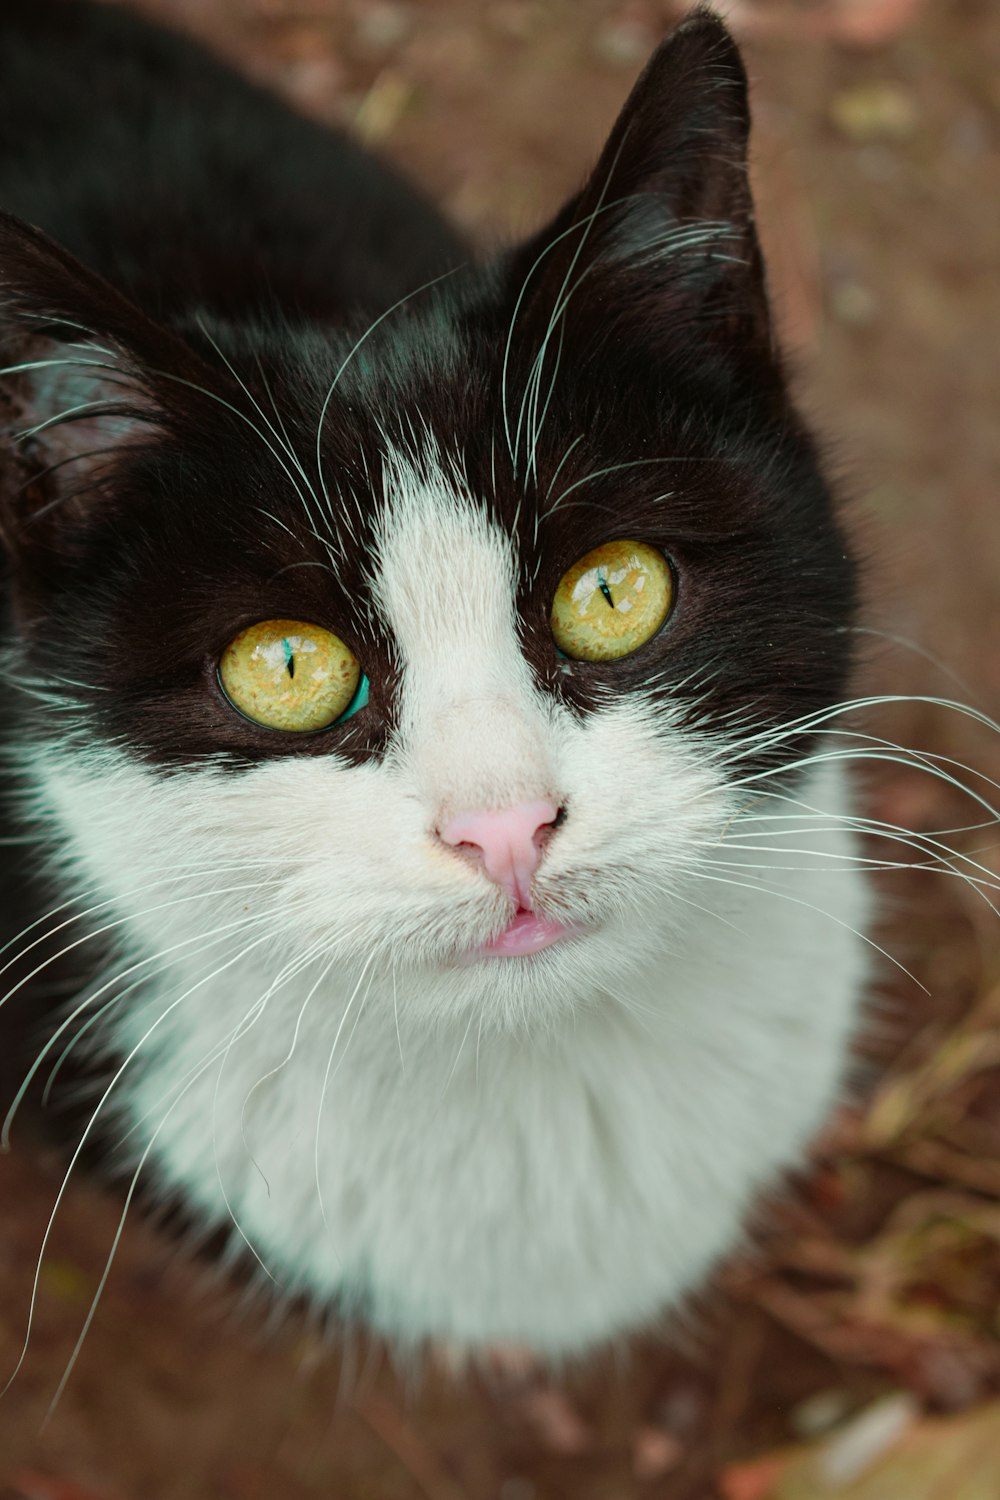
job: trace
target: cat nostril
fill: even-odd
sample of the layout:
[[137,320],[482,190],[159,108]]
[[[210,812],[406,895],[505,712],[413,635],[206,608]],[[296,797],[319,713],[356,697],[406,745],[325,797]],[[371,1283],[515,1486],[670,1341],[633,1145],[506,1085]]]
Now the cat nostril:
[[536,848],[541,852],[549,842],[552,835],[566,822],[566,812],[564,807],[560,807],[552,819],[541,823],[537,826],[532,836]]
[[446,844],[479,860],[489,878],[506,889],[520,905],[527,906],[530,882],[541,860],[543,849],[555,828],[565,821],[565,809],[556,809],[549,801],[537,801],[499,810],[476,810],[459,814],[439,830],[438,837]]

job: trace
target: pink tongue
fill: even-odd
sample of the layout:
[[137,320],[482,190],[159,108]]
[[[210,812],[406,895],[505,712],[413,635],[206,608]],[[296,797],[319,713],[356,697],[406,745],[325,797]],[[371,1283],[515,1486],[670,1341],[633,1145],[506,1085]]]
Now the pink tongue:
[[537,915],[529,911],[519,911],[507,928],[480,949],[482,954],[497,956],[521,956],[536,953],[569,935],[572,930],[563,924]]

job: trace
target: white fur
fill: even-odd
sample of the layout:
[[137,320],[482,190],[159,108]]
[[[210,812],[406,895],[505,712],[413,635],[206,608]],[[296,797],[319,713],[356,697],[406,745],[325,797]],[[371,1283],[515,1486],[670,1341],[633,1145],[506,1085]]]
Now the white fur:
[[[433,1334],[475,1345],[513,1339],[555,1358],[649,1321],[694,1286],[734,1240],[755,1193],[795,1160],[834,1102],[867,965],[861,938],[867,899],[839,824],[794,871],[786,849],[741,854],[723,839],[747,798],[728,787],[719,760],[733,745],[700,741],[641,695],[627,695],[578,720],[536,686],[517,643],[512,542],[475,507],[458,476],[417,474],[396,457],[387,465],[385,506],[372,575],[399,653],[403,685],[399,727],[384,763],[352,768],[335,754],[270,762],[238,774],[214,766],[155,774],[117,750],[68,759],[54,746],[39,762],[40,803],[52,810],[73,857],[75,879],[125,921],[124,985],[150,967],[157,975],[108,1014],[107,1039],[129,1062],[110,1097],[133,1123],[135,1155],[150,1143],[159,1174],[214,1223],[230,1214],[280,1286],[357,1306],[379,1328],[405,1343]],[[434,837],[443,819],[461,810],[545,797],[569,813],[547,850],[536,885],[539,908],[593,930],[528,959],[464,961],[462,956],[506,925],[505,896]],[[807,798],[839,820],[848,807],[837,767],[812,776]]]

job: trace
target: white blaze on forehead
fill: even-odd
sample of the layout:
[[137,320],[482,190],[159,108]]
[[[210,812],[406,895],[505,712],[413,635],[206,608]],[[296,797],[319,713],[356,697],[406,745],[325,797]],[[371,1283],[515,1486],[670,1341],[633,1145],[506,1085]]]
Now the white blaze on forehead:
[[435,810],[502,805],[554,794],[553,779],[545,746],[547,716],[520,647],[515,614],[516,565],[513,541],[474,500],[457,467],[415,465],[392,453],[384,466],[385,495],[378,525],[372,582],[378,606],[397,644],[403,669],[399,739],[415,763],[422,791],[435,803]]
[[478,676],[497,673],[502,679],[520,675],[514,611],[515,565],[512,541],[473,500],[461,475],[438,467],[419,471],[394,453],[385,464],[385,499],[379,522],[374,586],[377,602],[399,645],[405,667],[420,672],[428,681],[444,673],[452,680],[457,659]]

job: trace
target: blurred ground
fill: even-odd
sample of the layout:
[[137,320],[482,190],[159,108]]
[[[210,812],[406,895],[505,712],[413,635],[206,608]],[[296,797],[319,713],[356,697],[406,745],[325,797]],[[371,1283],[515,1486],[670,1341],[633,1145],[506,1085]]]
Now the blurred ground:
[[[867,1103],[844,1113],[817,1148],[815,1170],[762,1219],[757,1250],[734,1261],[678,1334],[594,1362],[548,1399],[432,1375],[421,1388],[394,1375],[379,1350],[337,1349],[304,1323],[271,1332],[150,1226],[131,1221],[79,1364],[49,1426],[38,1432],[100,1278],[121,1208],[114,1194],[82,1180],[67,1197],[45,1276],[29,1360],[0,1407],[1,1500],[523,1500],[797,1500],[830,1494],[875,1500],[987,1500],[1000,1490],[1000,1261],[1000,919],[958,878],[912,873],[886,882],[886,947],[918,976],[930,995],[890,969],[859,1060]],[[1000,705],[1000,277],[1000,9],[990,0],[733,0],[725,8],[748,46],[755,96],[757,184],[772,273],[805,404],[829,435],[870,568],[864,690],[958,698],[996,714]],[[647,54],[683,4],[646,0],[143,0],[146,11],[190,28],[322,117],[347,123],[413,173],[482,241],[535,225],[581,177]],[[60,1177],[58,1160],[27,1144],[0,1163],[0,1369],[11,1367],[22,1336],[30,1273]],[[868,808],[916,829],[974,823],[986,815],[943,779],[888,761],[861,778]],[[912,704],[873,711],[873,731],[999,777],[1000,740],[962,714]],[[997,870],[996,836],[988,828],[965,836],[964,847]],[[929,763],[989,794],[990,784],[946,761]]]

